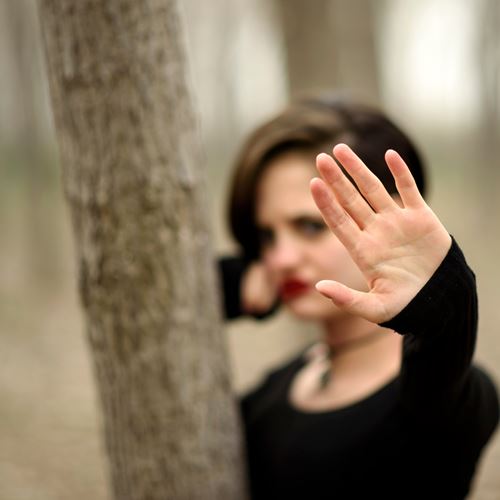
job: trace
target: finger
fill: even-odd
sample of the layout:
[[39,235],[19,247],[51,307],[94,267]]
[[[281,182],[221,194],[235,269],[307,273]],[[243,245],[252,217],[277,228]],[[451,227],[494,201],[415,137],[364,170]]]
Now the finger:
[[421,206],[424,201],[417,187],[414,179],[408,167],[400,155],[395,150],[388,150],[385,155],[386,162],[394,178],[398,192],[405,207],[414,207]]
[[348,214],[341,206],[329,188],[323,180],[318,178],[311,179],[310,187],[313,198],[325,221],[328,226],[344,245],[348,250],[353,248],[360,235],[360,229],[358,226]]
[[370,171],[360,158],[354,153],[350,147],[344,144],[338,144],[333,149],[334,156],[341,164],[353,179],[359,190],[371,206],[377,212],[397,208],[397,204],[389,194],[381,182],[374,173]]
[[261,263],[255,262],[249,265],[242,277],[241,286],[241,301],[243,311],[250,313],[263,313],[269,311],[277,299],[277,290],[270,283],[264,267]]
[[324,280],[316,283],[316,289],[324,296],[332,300],[336,306],[350,314],[358,316],[375,323],[381,323],[389,318],[381,302],[377,299],[376,295],[369,292],[363,292],[355,290],[335,281]]
[[351,217],[358,225],[362,229],[366,226],[374,215],[372,208],[360,194],[349,179],[345,175],[332,157],[322,152],[316,159],[317,168],[326,184],[332,188],[338,201]]

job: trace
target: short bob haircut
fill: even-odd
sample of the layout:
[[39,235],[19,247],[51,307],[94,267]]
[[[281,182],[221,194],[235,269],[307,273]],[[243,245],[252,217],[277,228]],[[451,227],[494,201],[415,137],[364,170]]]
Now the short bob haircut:
[[406,135],[382,113],[376,109],[334,96],[321,96],[303,99],[291,104],[276,116],[258,127],[249,137],[243,146],[236,160],[233,178],[229,193],[229,219],[231,232],[236,240],[241,246],[243,257],[247,260],[259,259],[260,246],[255,219],[255,206],[257,186],[262,173],[272,160],[284,153],[293,152],[310,155],[312,164],[316,155],[323,151],[331,153],[333,146],[342,142],[348,144],[371,170],[382,182],[390,194],[397,193],[393,178],[384,160],[385,151],[392,148],[399,153],[408,165],[421,193],[425,195],[425,184],[424,167],[417,149]]

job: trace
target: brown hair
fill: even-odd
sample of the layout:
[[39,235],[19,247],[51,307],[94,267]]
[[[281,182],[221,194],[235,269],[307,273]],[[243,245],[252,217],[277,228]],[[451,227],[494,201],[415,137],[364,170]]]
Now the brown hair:
[[230,228],[235,239],[241,246],[245,258],[251,260],[259,257],[259,244],[255,218],[255,202],[257,186],[262,173],[271,160],[286,152],[295,151],[310,154],[312,159],[321,151],[330,152],[335,144],[343,142],[349,145],[382,182],[390,194],[397,193],[393,178],[384,160],[385,152],[389,149],[394,149],[400,154],[408,165],[421,193],[425,195],[424,167],[416,148],[405,134],[381,112],[367,106],[328,96],[303,99],[291,104],[275,117],[258,127],[249,137],[243,146],[236,160],[229,198],[229,216]]

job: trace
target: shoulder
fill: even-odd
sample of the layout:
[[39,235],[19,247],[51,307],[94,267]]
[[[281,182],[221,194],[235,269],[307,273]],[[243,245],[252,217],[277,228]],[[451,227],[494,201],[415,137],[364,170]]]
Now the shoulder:
[[464,392],[465,402],[471,404],[480,411],[486,412],[495,416],[497,421],[499,416],[499,402],[497,388],[493,380],[487,371],[482,367],[475,363],[470,368],[466,380]]
[[480,445],[484,445],[489,439],[495,430],[498,424],[500,412],[500,406],[497,388],[493,380],[487,371],[483,367],[473,364],[468,371],[464,383],[457,414],[458,418],[458,422],[467,427],[471,433],[473,428],[475,430],[474,434]]

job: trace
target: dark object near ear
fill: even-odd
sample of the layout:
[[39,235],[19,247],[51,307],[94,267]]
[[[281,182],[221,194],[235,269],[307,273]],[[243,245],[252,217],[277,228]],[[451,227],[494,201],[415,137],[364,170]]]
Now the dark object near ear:
[[248,264],[242,257],[223,257],[218,260],[218,268],[222,292],[223,290],[223,309],[224,315],[227,320],[234,319],[244,316],[248,316],[257,319],[263,319],[267,318],[276,312],[280,305],[280,300],[276,301],[268,311],[258,314],[249,314],[243,311],[241,307],[241,281],[245,270]]

